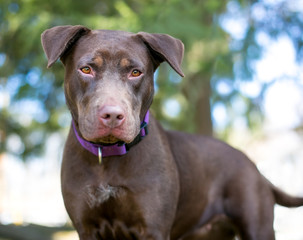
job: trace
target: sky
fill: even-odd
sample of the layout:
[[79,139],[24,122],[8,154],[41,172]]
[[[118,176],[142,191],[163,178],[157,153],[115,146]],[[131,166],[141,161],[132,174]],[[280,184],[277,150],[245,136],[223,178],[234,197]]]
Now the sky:
[[[256,97],[259,95],[264,83],[270,84],[270,87],[266,90],[264,100],[261,107],[264,111],[265,117],[270,124],[272,129],[280,130],[285,128],[290,129],[295,128],[301,124],[303,119],[303,66],[298,64],[296,61],[295,51],[291,40],[286,36],[282,36],[275,40],[268,40],[260,37],[260,41],[265,46],[265,51],[263,57],[255,63],[255,67],[256,71],[252,81],[239,81],[235,85],[244,96],[252,97]],[[214,106],[213,112],[214,120],[218,128],[224,128],[226,125],[228,114],[223,104],[219,104]],[[231,91],[230,87],[222,82],[221,85],[217,86],[218,91],[223,94]],[[237,110],[241,115],[242,101],[233,103]]]
[[[288,35],[281,35],[274,39],[270,38],[265,32],[257,32],[256,39],[258,44],[264,48],[261,58],[253,63],[253,68],[255,71],[252,81],[244,81],[241,79],[237,79],[233,87],[238,88],[243,95],[252,98],[258,97],[262,89],[262,85],[268,84],[269,86],[265,93],[264,101],[260,106],[263,111],[271,129],[281,130],[285,128],[290,129],[297,127],[303,121],[303,108],[301,103],[303,102],[303,64],[296,63],[296,54],[295,49],[291,40]],[[220,22],[223,29],[231,35],[233,39],[240,40],[245,36],[248,26],[249,16],[260,21],[267,17],[266,14],[258,4],[254,4],[250,15],[239,11],[239,6],[233,2],[229,2],[227,9],[227,13],[223,15]],[[228,114],[223,104],[214,105],[213,114],[215,124],[219,129],[226,127]],[[294,11],[303,12],[303,0],[288,0],[288,7]],[[217,86],[217,90],[223,94],[233,90],[223,81]],[[283,0],[263,0],[263,2],[273,6]],[[241,115],[241,109],[244,109],[243,103],[239,102],[233,102]],[[239,127],[244,127],[240,123]]]

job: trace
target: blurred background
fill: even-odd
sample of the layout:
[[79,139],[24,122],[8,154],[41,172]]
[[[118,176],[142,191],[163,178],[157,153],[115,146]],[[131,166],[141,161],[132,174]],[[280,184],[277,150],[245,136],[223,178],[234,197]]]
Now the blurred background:
[[[1,0],[0,5],[0,240],[50,240],[77,239],[64,208],[60,190],[60,163],[64,144],[71,118],[66,106],[62,87],[64,72],[63,64],[57,63],[50,69],[46,68],[47,62],[40,43],[40,35],[45,29],[58,25],[73,25],[80,24],[95,29],[115,29],[136,32],[140,31],[166,33],[182,40],[186,46],[183,67],[186,78],[181,78],[169,68],[168,64],[163,64],[155,74],[156,91],[152,111],[166,128],[214,136],[245,152],[257,165],[261,172],[275,184],[289,193],[303,196],[303,34],[303,0],[261,0],[257,1],[239,0],[107,0],[54,0],[50,1],[36,0]],[[289,209],[276,206],[275,211],[275,229],[277,240],[303,240],[303,208]]]

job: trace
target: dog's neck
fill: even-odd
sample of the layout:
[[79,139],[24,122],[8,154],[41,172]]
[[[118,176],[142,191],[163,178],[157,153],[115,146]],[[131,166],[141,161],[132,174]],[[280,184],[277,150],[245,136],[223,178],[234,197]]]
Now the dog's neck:
[[149,120],[149,112],[148,110],[141,124],[140,128],[140,132],[136,137],[131,143],[126,143],[122,141],[112,144],[103,144],[93,143],[86,140],[81,137],[77,131],[74,121],[72,121],[73,130],[78,141],[84,148],[93,154],[97,156],[100,164],[102,163],[102,157],[115,156],[123,155],[127,153],[130,149],[132,147],[141,141],[148,133],[148,127],[147,127]]

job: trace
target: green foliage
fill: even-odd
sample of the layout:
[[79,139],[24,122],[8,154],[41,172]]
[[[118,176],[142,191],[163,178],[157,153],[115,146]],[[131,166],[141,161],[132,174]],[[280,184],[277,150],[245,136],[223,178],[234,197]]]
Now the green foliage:
[[[40,35],[45,29],[58,25],[73,25],[80,24],[95,29],[117,29],[135,32],[141,31],[165,33],[170,34],[182,40],[186,49],[183,66],[186,77],[182,80],[164,63],[157,73],[156,84],[157,90],[153,105],[153,112],[167,127],[192,132],[212,134],[212,120],[211,106],[221,102],[230,114],[226,128],[227,133],[231,129],[233,118],[236,112],[231,103],[236,96],[247,106],[244,113],[250,127],[257,126],[261,115],[258,106],[263,90],[257,100],[242,96],[240,91],[234,87],[235,80],[246,81],[250,80],[254,71],[252,63],[261,56],[262,48],[256,39],[256,34],[262,31],[274,37],[284,33],[291,36],[297,51],[299,61],[302,57],[302,19],[299,12],[291,11],[286,1],[276,4],[274,9],[260,1],[250,3],[246,0],[233,1],[221,0],[148,0],[144,1],[134,0],[89,0],[85,1],[65,0],[42,1],[38,0],[2,0],[0,4],[0,141],[0,152],[10,151],[26,159],[42,152],[44,140],[54,132],[65,132],[69,126],[70,118],[66,109],[62,86],[63,82],[64,70],[61,64],[56,64],[50,69],[46,69],[46,60],[40,42]],[[232,18],[235,11],[245,17],[244,35],[240,38],[233,38],[222,26],[223,17]],[[179,103],[180,110],[173,117],[168,114],[165,106],[170,101]],[[251,16],[252,8],[258,8],[271,18],[260,18]],[[20,141],[19,148],[10,149],[8,142],[16,136]],[[216,87],[223,82],[232,90],[223,94]]]

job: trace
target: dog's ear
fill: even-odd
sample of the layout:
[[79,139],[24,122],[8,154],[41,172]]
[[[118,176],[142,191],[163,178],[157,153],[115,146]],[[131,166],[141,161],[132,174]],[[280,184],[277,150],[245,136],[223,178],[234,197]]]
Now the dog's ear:
[[78,25],[74,26],[67,25],[65,26],[59,26],[48,29],[43,32],[41,36],[41,40],[43,48],[48,60],[48,68],[52,66],[59,58],[63,56],[78,39],[82,36],[88,33],[91,30],[83,26]]
[[158,63],[159,64],[164,61],[167,61],[170,65],[180,76],[184,77],[184,75],[181,69],[181,64],[183,59],[184,51],[184,46],[182,42],[178,39],[172,37],[166,34],[152,34],[143,32],[139,32],[137,35],[140,37],[147,46],[151,52],[153,56]]

